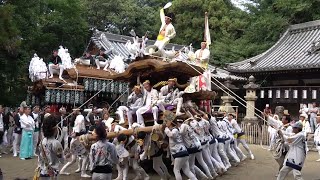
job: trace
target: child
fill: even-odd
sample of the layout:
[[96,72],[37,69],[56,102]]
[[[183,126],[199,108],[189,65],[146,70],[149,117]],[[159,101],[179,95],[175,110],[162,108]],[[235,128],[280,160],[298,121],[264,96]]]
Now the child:
[[114,142],[117,144],[116,147],[116,151],[118,155],[119,159],[119,161],[117,165],[118,175],[119,176],[115,179],[118,180],[127,180],[128,176],[129,162],[129,152],[125,149],[125,145],[127,141],[127,136],[123,134],[119,134],[117,138],[116,138]]
[[57,129],[56,125],[57,119],[52,115],[48,116],[50,117],[44,119],[43,124],[43,129],[46,129],[43,133],[44,137],[41,141],[39,145],[38,167],[40,168],[40,179],[42,180],[57,179],[58,172],[59,170],[59,165],[64,162],[62,161],[64,160],[63,155],[63,149],[61,144],[57,139],[56,141],[55,137],[57,133]]

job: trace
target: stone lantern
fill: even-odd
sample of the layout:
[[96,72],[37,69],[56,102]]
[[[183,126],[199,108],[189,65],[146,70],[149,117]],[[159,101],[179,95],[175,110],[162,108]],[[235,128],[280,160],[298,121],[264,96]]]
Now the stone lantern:
[[243,98],[245,98],[247,107],[246,108],[246,115],[244,118],[245,121],[257,121],[258,119],[255,115],[255,101],[257,100],[256,91],[256,90],[260,88],[260,85],[255,84],[255,80],[254,76],[251,75],[248,80],[249,81],[248,84],[244,85],[243,88],[246,89],[246,96]]
[[[236,111],[231,107],[232,105],[232,103],[234,99],[233,95],[232,97],[230,92],[229,94],[224,92],[223,91],[223,96],[221,96],[221,98],[223,102],[223,107],[222,107],[224,111],[226,111],[228,113],[233,113]],[[231,78],[229,75],[223,83],[225,87],[221,87],[227,92],[228,92],[228,89],[233,91],[239,89],[234,85],[232,83]]]

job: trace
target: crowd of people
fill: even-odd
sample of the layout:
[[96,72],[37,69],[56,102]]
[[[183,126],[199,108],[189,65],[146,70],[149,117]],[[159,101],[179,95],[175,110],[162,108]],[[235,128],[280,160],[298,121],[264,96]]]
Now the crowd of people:
[[[235,119],[235,114],[222,113],[218,114],[206,113],[202,111],[192,102],[187,100],[183,103],[182,94],[175,85],[175,78],[171,78],[166,86],[162,87],[159,93],[150,84],[148,80],[141,84],[134,87],[132,93],[129,97],[127,106],[119,107],[117,111],[119,123],[114,122],[114,118],[110,117],[108,109],[100,109],[94,106],[83,110],[75,109],[68,115],[65,108],[61,107],[58,114],[51,113],[49,106],[45,106],[40,112],[40,106],[30,107],[24,103],[15,111],[4,112],[1,106],[0,111],[0,133],[6,137],[0,139],[10,139],[3,143],[8,146],[12,145],[13,156],[19,156],[23,160],[29,159],[38,156],[38,175],[43,179],[71,174],[66,170],[78,160],[78,168],[75,172],[80,172],[80,177],[92,177],[92,179],[111,179],[112,167],[116,167],[118,174],[117,180],[128,179],[129,165],[133,168],[136,175],[135,179],[149,179],[149,176],[139,162],[149,159],[153,161],[153,168],[162,179],[172,178],[162,158],[170,158],[172,162],[175,179],[182,179],[181,170],[190,179],[212,179],[226,172],[232,165],[236,166],[247,157],[237,145],[242,144],[251,159],[255,159],[245,140],[243,132]],[[145,126],[143,113],[152,113],[154,118],[153,132],[157,132],[160,139],[154,140],[149,132],[140,131],[132,135],[126,135],[120,132],[127,129],[124,123],[128,119],[128,129],[134,129]],[[159,111],[166,111],[167,106],[175,106],[177,110],[172,119],[161,124],[158,117]],[[79,143],[79,139],[88,134],[94,135],[95,141],[86,145]],[[107,138],[107,133],[117,132],[117,136],[113,138]],[[181,119],[182,114],[189,118]],[[10,136],[10,128],[14,130]],[[92,175],[87,174],[89,169]],[[65,165],[60,169],[61,164]],[[194,163],[197,159],[198,164]]]
[[[313,134],[314,140],[314,144],[320,155],[320,120],[319,111],[316,103],[312,103],[312,107],[307,109],[307,105],[303,105],[299,112],[299,119],[295,119],[290,116],[290,114],[286,113],[280,118],[278,114],[272,114],[272,111],[267,104],[264,114],[269,123],[269,127],[268,129],[270,140],[270,145],[269,150],[279,153],[275,158],[279,164],[279,173],[277,174],[278,180],[283,180],[291,170],[293,173],[295,179],[302,179],[301,170],[303,166],[307,153],[309,150],[307,143],[310,134]],[[317,162],[320,162],[318,158]]]

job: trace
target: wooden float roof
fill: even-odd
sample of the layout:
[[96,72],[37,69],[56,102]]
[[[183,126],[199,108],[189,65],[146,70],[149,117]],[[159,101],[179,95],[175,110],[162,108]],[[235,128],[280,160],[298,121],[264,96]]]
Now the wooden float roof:
[[68,69],[68,75],[74,79],[78,77],[86,78],[107,79],[111,79],[116,81],[135,82],[140,74],[141,80],[150,79],[151,83],[155,83],[166,80],[171,77],[175,77],[178,78],[179,83],[186,83],[190,77],[198,76],[199,72],[203,74],[203,70],[200,67],[192,65],[188,65],[187,63],[177,61],[175,62],[167,62],[148,56],[144,59],[138,60],[130,63],[125,72],[117,74],[118,73],[112,73],[102,70],[103,69],[98,70],[94,67],[90,67],[81,65],[76,65],[77,71],[74,69]]

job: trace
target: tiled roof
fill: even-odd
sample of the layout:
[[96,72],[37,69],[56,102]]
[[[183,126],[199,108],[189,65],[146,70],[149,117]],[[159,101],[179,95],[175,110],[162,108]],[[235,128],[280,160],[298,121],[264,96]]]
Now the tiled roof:
[[320,53],[310,53],[312,44],[313,43],[320,40],[320,20],[299,24],[291,25],[280,39],[269,49],[263,53],[251,58],[239,62],[233,63],[228,64],[227,70],[231,72],[249,72],[270,71],[293,70],[303,69],[320,68]]
[[[133,38],[129,36],[114,34],[106,32],[99,31],[97,30],[91,38],[91,39],[99,48],[103,48],[102,47],[107,50],[109,50],[112,48],[120,55],[124,57],[128,57],[131,53],[129,51],[125,46],[126,43],[129,39],[133,44]],[[178,50],[184,47],[184,46],[176,44],[170,43],[165,46],[166,51],[167,50],[171,50],[174,45],[176,51],[177,50]],[[147,42],[147,46],[152,45],[156,42],[153,40],[148,40]],[[115,54],[111,53],[111,57],[115,56],[113,55]],[[187,55],[183,55],[186,57],[187,59]]]
[[[124,46],[129,39],[132,43],[133,41],[133,37],[109,33],[108,32],[96,31],[92,37],[91,36],[91,41],[95,43],[99,48],[103,48],[107,50],[109,50],[113,48],[116,53],[118,53],[124,57],[128,57],[130,54],[129,50]],[[228,71],[209,65],[209,67],[212,71],[215,70],[212,74],[212,76],[220,80],[226,80],[228,76],[229,77],[233,80],[239,81],[246,80],[246,78],[233,75],[231,75]],[[174,46],[176,51],[177,50],[178,50],[184,47],[184,46],[176,44],[170,43],[166,45],[165,49],[170,50]],[[156,42],[153,40],[148,40],[147,42],[147,46],[152,45]],[[182,56],[186,61],[188,57],[187,54],[183,53]],[[110,55],[112,58],[114,55],[112,52]]]
[[228,80],[226,79],[230,78],[230,80],[235,81],[246,81],[247,79],[247,78],[235,75],[229,74],[231,73],[223,69],[215,67],[216,66],[209,65],[208,69],[209,68],[212,71],[211,76],[219,80]]

